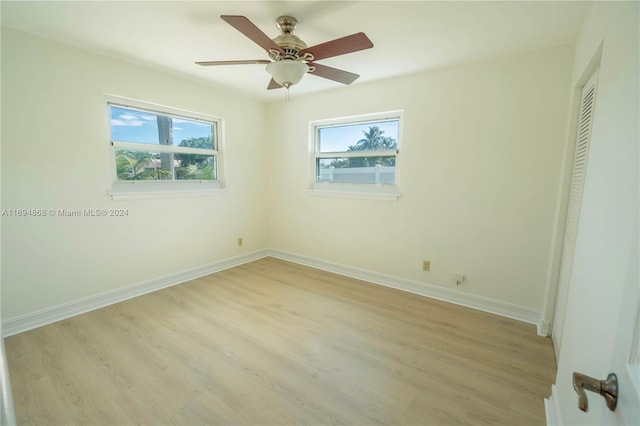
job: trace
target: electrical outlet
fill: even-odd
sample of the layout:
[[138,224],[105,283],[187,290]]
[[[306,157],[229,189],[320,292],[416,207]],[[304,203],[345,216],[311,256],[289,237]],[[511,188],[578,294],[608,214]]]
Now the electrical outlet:
[[427,260],[423,261],[423,265],[422,267],[423,271],[430,271],[430,261],[425,261]]
[[243,244],[243,239],[244,238],[240,237],[237,239],[237,243],[238,247],[242,246]]

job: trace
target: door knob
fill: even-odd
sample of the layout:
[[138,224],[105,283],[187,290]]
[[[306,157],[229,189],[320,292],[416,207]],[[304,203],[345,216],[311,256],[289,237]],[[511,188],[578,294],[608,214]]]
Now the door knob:
[[580,410],[587,412],[588,408],[588,400],[585,390],[597,393],[603,396],[606,402],[608,408],[612,411],[616,409],[618,394],[618,381],[615,373],[611,373],[608,375],[606,380],[600,380],[575,372],[573,374],[573,385],[574,389],[578,395],[578,405]]

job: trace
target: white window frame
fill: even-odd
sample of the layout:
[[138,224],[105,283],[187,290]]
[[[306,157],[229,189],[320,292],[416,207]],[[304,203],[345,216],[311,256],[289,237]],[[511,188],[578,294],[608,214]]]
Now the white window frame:
[[[133,199],[166,198],[217,195],[221,195],[228,192],[224,184],[224,163],[223,159],[224,143],[224,122],[222,118],[200,113],[134,99],[112,95],[105,95],[106,116],[108,121],[109,143],[110,147],[109,151],[112,177],[112,183],[109,195],[114,199]],[[213,136],[216,142],[216,149],[211,150],[207,149],[128,142],[114,140],[112,136],[111,113],[110,106],[120,107],[195,121],[201,121],[214,124],[215,132]],[[136,151],[144,151],[209,155],[216,157],[216,180],[140,180],[124,181],[118,180],[115,159],[116,149],[124,149]]]
[[[309,125],[309,183],[309,189],[307,193],[311,195],[344,198],[376,199],[396,201],[399,197],[399,176],[400,150],[402,136],[403,116],[403,110],[391,111],[311,121]],[[319,145],[317,139],[318,129],[340,125],[377,123],[376,122],[387,120],[399,120],[398,128],[397,149],[393,150],[367,151],[359,151],[319,152]],[[395,156],[394,184],[347,183],[335,182],[317,182],[317,160],[324,158],[373,157],[381,156]]]

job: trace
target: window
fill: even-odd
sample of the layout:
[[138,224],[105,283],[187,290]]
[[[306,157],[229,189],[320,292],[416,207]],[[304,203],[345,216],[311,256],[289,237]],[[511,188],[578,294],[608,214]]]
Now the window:
[[344,191],[352,193],[363,192],[369,194],[376,193],[397,195],[397,159],[399,151],[401,114],[400,111],[312,122],[310,126],[311,142],[313,149],[313,190]]
[[107,102],[109,113],[114,173],[113,193],[145,193],[154,192],[208,190],[220,188],[220,154],[219,150],[222,122],[219,118],[122,98],[110,97]]

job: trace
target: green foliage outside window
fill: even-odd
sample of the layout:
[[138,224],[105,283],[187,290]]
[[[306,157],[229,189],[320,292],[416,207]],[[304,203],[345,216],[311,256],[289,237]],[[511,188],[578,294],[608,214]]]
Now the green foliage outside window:
[[[173,180],[172,172],[163,167],[163,163],[172,162],[176,180],[216,180],[216,174],[214,157],[210,155],[198,154],[184,154],[180,153],[164,154],[150,152],[123,150],[116,150],[116,167],[119,180]],[[211,136],[206,137],[190,138],[182,141],[179,146],[196,148],[211,149],[212,145]]]
[[[371,126],[368,131],[363,131],[364,137],[356,142],[356,144],[348,147],[347,151],[370,151],[393,150],[397,149],[397,142],[394,138],[382,135],[386,132],[381,130],[376,126]],[[395,157],[351,157],[353,158],[337,159],[332,161],[331,166],[335,168],[370,167],[379,166],[395,166]]]

